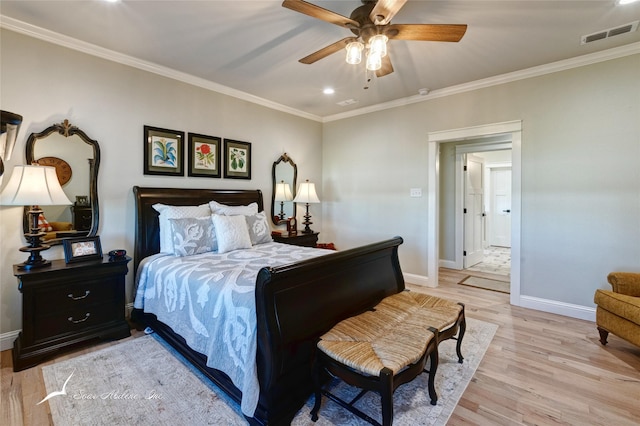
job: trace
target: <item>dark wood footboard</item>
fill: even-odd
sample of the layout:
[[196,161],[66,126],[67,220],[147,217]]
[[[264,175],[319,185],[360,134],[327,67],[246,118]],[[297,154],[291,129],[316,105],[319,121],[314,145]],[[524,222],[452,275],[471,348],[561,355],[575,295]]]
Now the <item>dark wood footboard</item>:
[[399,263],[397,251],[403,239],[397,238],[281,267],[263,268],[258,275],[256,289],[256,299],[258,330],[257,362],[262,401],[268,409],[266,418],[288,423],[312,392],[311,364],[315,353],[318,338],[341,320],[359,313],[374,306],[385,297],[404,290],[404,282]]

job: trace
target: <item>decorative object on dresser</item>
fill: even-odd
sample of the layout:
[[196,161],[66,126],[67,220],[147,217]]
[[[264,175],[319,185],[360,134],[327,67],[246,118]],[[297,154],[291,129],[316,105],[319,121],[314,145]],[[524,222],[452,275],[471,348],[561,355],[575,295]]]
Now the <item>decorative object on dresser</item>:
[[144,175],[184,176],[183,162],[184,154],[184,132],[175,130],[160,128],[144,125]]
[[228,139],[224,139],[225,160],[224,171],[224,178],[244,179],[251,180],[251,143]]
[[309,234],[300,233],[294,234],[288,234],[272,235],[273,241],[288,244],[306,247],[317,247],[318,236],[319,232],[313,232]]
[[18,279],[19,284],[18,288],[22,295],[22,330],[15,341],[13,351],[13,361],[14,371],[19,371],[36,365],[45,359],[75,344],[98,338],[120,339],[130,335],[129,325],[125,319],[125,277],[128,271],[127,263],[132,259],[128,257],[112,260],[105,256],[99,261],[66,264],[64,260],[53,260],[49,268],[24,271],[14,264],[14,274]]
[[83,237],[63,240],[63,244],[66,263],[72,263],[93,260],[102,260],[102,252],[100,240],[99,236],[93,237]]
[[311,216],[309,213],[309,204],[314,203],[321,203],[316,193],[315,187],[315,183],[310,183],[308,179],[303,183],[302,183],[298,189],[294,202],[305,203],[306,208],[306,212],[304,216],[305,220],[303,223],[306,226],[302,232],[308,234],[315,232],[310,229],[310,226],[313,222],[310,221]]
[[[271,214],[273,225],[281,225],[285,223],[288,217],[296,216],[296,204],[292,201],[296,194],[295,191],[297,187],[297,165],[287,153],[283,153],[272,165],[272,193]],[[276,201],[280,201],[280,214],[276,214]],[[284,189],[284,194],[281,193]]]
[[287,218],[286,223],[287,235],[289,236],[293,236],[297,235],[297,218],[294,216],[295,217],[291,217]]
[[0,114],[0,176],[2,176],[4,172],[4,161],[8,161],[11,157],[16,140],[23,117],[17,114],[2,110]]
[[[98,142],[90,137],[82,130],[65,119],[62,123],[55,124],[38,133],[31,133],[27,139],[25,153],[27,164],[52,165],[56,167],[57,176],[67,197],[77,203],[70,208],[62,208],[42,206],[43,214],[51,224],[54,229],[48,231],[45,237],[47,244],[52,245],[62,244],[62,239],[70,237],[93,236],[97,235],[99,221],[98,184],[97,184],[100,159],[100,148]],[[29,225],[25,219],[23,226],[25,233],[29,232]],[[86,200],[87,206],[79,206]],[[74,223],[82,229],[73,228]],[[76,215],[82,214],[81,221]],[[83,209],[82,213],[76,211],[76,209]]]
[[282,182],[276,184],[276,188],[274,197],[274,201],[280,201],[280,212],[278,216],[279,221],[283,221],[285,218],[284,206],[284,202],[289,202],[293,200],[293,196],[289,184],[284,182],[284,180],[280,181]]
[[40,230],[38,220],[42,212],[39,205],[64,205],[71,204],[61,187],[57,178],[55,168],[35,165],[33,166],[24,165],[15,167],[8,183],[0,195],[0,205],[31,206],[28,212],[30,225],[29,232],[24,234],[29,246],[20,248],[20,251],[30,253],[29,258],[18,267],[26,270],[46,266],[51,263],[40,256],[40,252],[49,248],[51,246],[42,244],[41,238],[46,234]]

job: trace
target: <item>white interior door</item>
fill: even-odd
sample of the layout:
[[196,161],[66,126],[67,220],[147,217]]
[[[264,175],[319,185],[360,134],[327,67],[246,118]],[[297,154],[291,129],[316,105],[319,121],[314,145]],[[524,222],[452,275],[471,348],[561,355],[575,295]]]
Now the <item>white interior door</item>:
[[490,213],[491,228],[489,241],[492,246],[511,247],[511,186],[512,172],[511,167],[501,167],[499,168],[492,168],[490,176],[491,188]]
[[468,268],[482,261],[483,256],[484,214],[484,159],[480,157],[469,154],[465,154],[464,180],[465,184],[464,211],[464,248],[463,267]]

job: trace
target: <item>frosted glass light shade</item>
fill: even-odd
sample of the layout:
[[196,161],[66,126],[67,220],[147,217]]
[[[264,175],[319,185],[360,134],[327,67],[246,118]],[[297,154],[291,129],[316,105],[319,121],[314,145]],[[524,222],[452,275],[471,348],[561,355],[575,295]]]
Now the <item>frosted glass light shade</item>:
[[386,56],[387,52],[387,45],[388,37],[384,35],[379,34],[374,36],[369,39],[369,55],[379,55],[381,59],[382,57]]
[[0,195],[0,205],[26,206],[39,205],[68,205],[72,204],[62,189],[58,180],[56,173],[55,168],[47,166],[29,165],[14,166],[13,171],[8,183]]
[[357,64],[361,63],[362,57],[362,50],[364,49],[364,45],[358,41],[347,44],[346,49],[346,62],[349,64]]
[[366,66],[367,70],[371,71],[375,71],[381,69],[382,65],[382,60],[380,55],[369,52],[367,59]]

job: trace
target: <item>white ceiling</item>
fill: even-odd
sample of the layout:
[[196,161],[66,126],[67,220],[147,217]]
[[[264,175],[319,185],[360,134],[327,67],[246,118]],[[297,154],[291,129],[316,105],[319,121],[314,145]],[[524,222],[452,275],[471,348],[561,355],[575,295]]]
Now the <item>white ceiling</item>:
[[[318,20],[282,7],[280,1],[265,0],[259,1],[144,1],[122,0],[119,4],[100,1],[21,1],[0,0],[0,11],[3,27],[24,32],[39,33],[32,25],[220,85],[317,117],[326,117],[380,104],[417,96],[419,88],[427,88],[434,91],[626,45],[640,42],[640,30],[581,46],[581,36],[628,23],[640,19],[640,2],[623,6],[613,0],[517,1],[446,0],[438,1],[408,1],[391,23],[431,23],[468,24],[468,31],[459,43],[391,40],[389,48],[395,72],[387,76],[373,79],[366,91],[364,66],[347,65],[341,51],[310,65],[299,64],[299,59],[325,46],[353,34],[347,29]],[[312,1],[315,4],[345,16],[362,3],[356,0],[328,1]],[[358,100],[354,105],[340,107],[337,103],[349,99]],[[334,87],[335,95],[323,95],[324,87]]]

